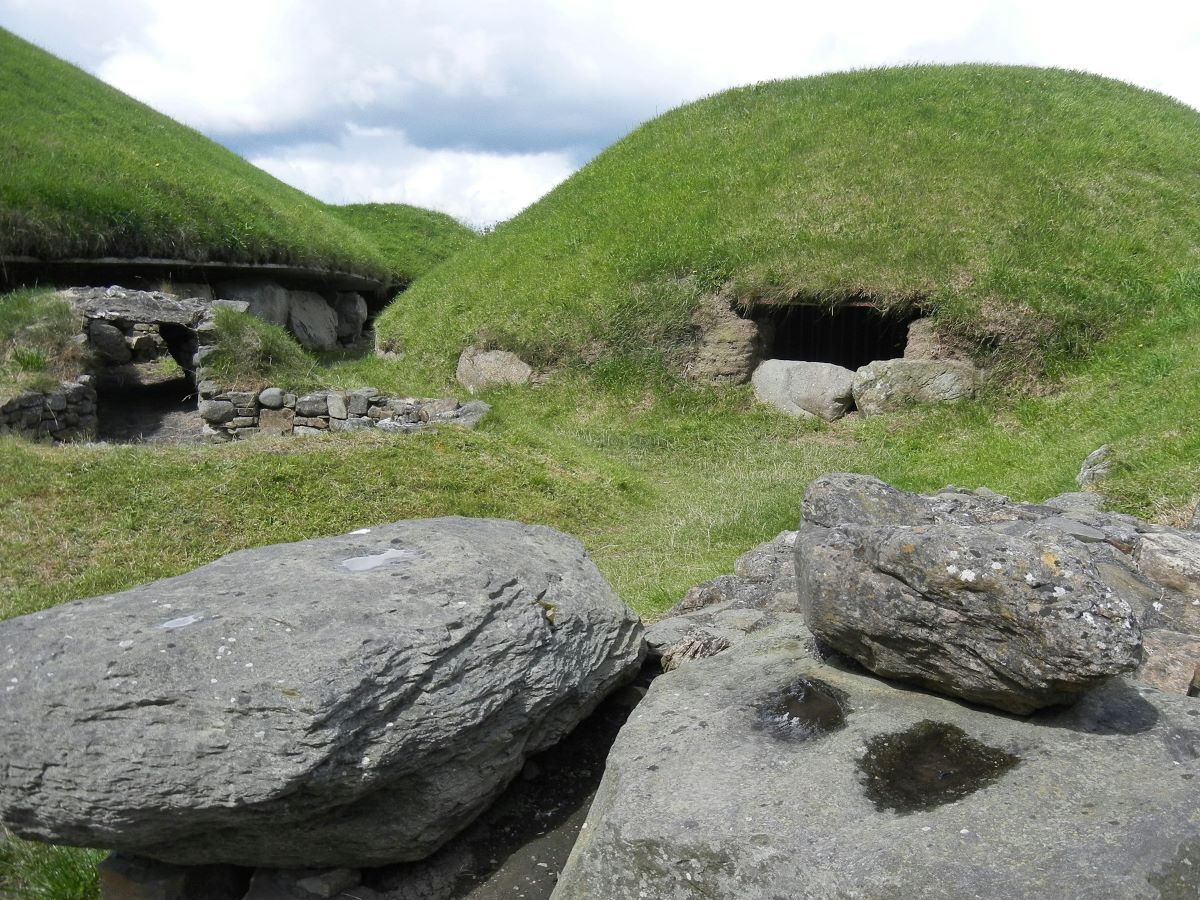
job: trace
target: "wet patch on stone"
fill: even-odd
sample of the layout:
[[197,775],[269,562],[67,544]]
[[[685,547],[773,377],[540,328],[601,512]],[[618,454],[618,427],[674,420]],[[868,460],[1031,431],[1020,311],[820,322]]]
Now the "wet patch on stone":
[[845,693],[818,679],[804,677],[769,695],[756,705],[756,727],[777,738],[796,742],[812,740],[845,727],[848,698]]
[[867,742],[867,752],[859,763],[866,795],[880,811],[888,810],[902,814],[928,810],[956,801],[996,781],[1020,761],[1019,757],[976,741],[956,726],[925,720],[902,732],[875,736]]

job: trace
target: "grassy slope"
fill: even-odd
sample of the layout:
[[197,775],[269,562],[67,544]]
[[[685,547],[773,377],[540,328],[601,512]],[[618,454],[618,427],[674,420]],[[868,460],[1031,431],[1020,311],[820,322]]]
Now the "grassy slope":
[[332,215],[354,228],[370,240],[379,250],[388,263],[392,277],[400,283],[408,284],[451,256],[462,250],[478,238],[477,233],[446,214],[405,204],[368,203],[326,207]]
[[1010,356],[1068,357],[1141,315],[1161,299],[1162,284],[1200,258],[1200,113],[1162,96],[1095,76],[1028,67],[951,66],[902,68],[831,75],[735,89],[662,115],[627,136],[538,203],[423,280],[378,322],[381,340],[399,342],[413,374],[450,375],[456,354],[472,340],[505,345],[541,362],[586,358],[614,350],[669,349],[688,339],[688,316],[699,292],[722,286],[740,298],[836,297],[864,293],[899,302],[923,297],[949,322],[980,340],[996,330],[1025,339],[1005,347]]
[[224,148],[0,28],[0,244],[0,255],[30,255],[49,259],[73,257],[142,256],[256,263],[269,262],[322,266],[382,276],[388,268],[380,251],[365,237],[327,212],[324,204],[275,179]]

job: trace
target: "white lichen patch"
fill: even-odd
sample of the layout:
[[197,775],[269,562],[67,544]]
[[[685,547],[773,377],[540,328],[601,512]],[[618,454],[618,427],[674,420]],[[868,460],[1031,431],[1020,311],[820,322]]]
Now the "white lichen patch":
[[945,571],[949,574],[953,576],[958,574],[960,570],[958,566],[952,564],[945,567]]
[[963,569],[959,574],[959,579],[966,583],[976,582],[977,574],[974,570],[968,569]]

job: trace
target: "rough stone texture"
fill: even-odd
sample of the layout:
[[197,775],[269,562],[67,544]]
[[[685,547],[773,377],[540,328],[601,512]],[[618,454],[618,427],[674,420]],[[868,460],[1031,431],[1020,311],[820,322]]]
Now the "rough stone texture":
[[[907,690],[854,670],[835,657],[823,662],[801,624],[795,622],[753,636],[727,651],[658,678],[617,739],[586,825],[552,896],[557,900],[695,900],[777,900],[843,898],[1129,898],[1194,897],[1200,888],[1200,807],[1195,802],[1200,764],[1200,722],[1195,701],[1114,679],[1068,709],[1040,713],[1028,721],[998,715],[931,694]],[[926,721],[955,726],[976,742],[1018,756],[1020,762],[990,783],[953,801],[904,814],[880,809],[868,797],[860,761],[868,744]],[[758,708],[802,677],[821,680],[844,695],[845,728],[815,737],[790,715],[766,728]],[[905,758],[899,767],[902,779],[924,771],[953,778],[957,761],[925,766]]]
[[833,421],[844,416],[853,401],[852,391],[855,375],[851,370],[828,363],[781,360],[766,360],[754,371],[752,382],[756,397],[760,402],[773,406],[790,415],[801,417],[819,417],[827,421]]
[[905,347],[903,354],[903,359],[934,360],[962,360],[962,356],[956,349],[941,339],[938,335],[933,320],[928,318],[922,318],[909,322]]
[[[339,392],[329,392],[326,397],[328,414],[332,419],[338,419],[343,420],[347,418],[348,414],[346,402],[346,394]],[[452,401],[455,407],[458,405],[456,401]]]
[[89,321],[87,332],[89,343],[101,360],[105,363],[111,365],[121,365],[130,361],[132,357],[132,351],[126,341],[124,333],[118,328],[107,322],[99,320]]
[[176,325],[194,329],[209,312],[210,304],[203,299],[182,297],[158,292],[132,290],[115,286],[108,288],[69,288],[58,293],[70,303],[77,313],[89,320],[113,323],[148,323]]
[[1140,680],[1166,692],[1188,694],[1195,674],[1200,664],[1200,635],[1181,633],[1163,629],[1149,631],[1144,637],[1145,661],[1138,674]]
[[0,434],[16,434],[37,440],[66,441],[93,437],[97,425],[96,408],[97,396],[92,375],[83,375],[72,381],[61,382],[58,389],[46,393],[29,391],[7,398],[0,397]]
[[550,529],[502,521],[449,518],[395,523],[342,536],[241,551],[182,576],[0,622],[5,764],[0,770],[0,817],[18,835],[58,843],[98,846],[169,862],[354,867],[422,858],[470,822],[521,769],[526,756],[558,740],[594,708],[604,694],[636,673],[643,647],[641,625],[606,584],[577,541]]
[[1141,573],[1159,584],[1190,597],[1200,598],[1200,536],[1177,532],[1141,535],[1134,552],[1134,558]]
[[303,395],[296,402],[296,412],[298,416],[311,417],[328,415],[327,396],[323,393]]
[[249,888],[242,900],[326,900],[343,897],[349,900],[360,900],[361,871],[345,868],[320,870],[293,869],[289,870],[261,869],[255,872]]
[[294,421],[294,410],[285,408],[276,410],[263,408],[258,413],[258,426],[260,433],[274,435],[286,435],[292,432]]
[[337,334],[339,339],[352,341],[358,338],[362,333],[363,327],[368,317],[368,307],[366,301],[360,294],[352,292],[339,292],[334,305],[337,318]]
[[798,532],[787,531],[738,557],[733,574],[720,576],[695,586],[657,622],[646,629],[648,650],[662,659],[663,670],[668,671],[686,662],[724,651],[747,635],[777,623],[781,614],[797,614],[800,608],[794,561],[794,546]]
[[328,350],[336,348],[338,335],[338,314],[321,295],[312,292],[292,291],[289,296],[288,322],[287,327],[301,345],[308,349]]
[[456,376],[457,381],[472,393],[491,387],[506,385],[519,385],[528,383],[532,375],[532,368],[511,352],[499,350],[484,351],[470,346],[460,356],[457,367]]
[[1102,445],[1086,457],[1076,477],[1077,484],[1082,487],[1094,484],[1100,481],[1110,473],[1111,463],[1109,456],[1110,449],[1108,445]]
[[715,297],[698,305],[694,320],[698,336],[698,345],[694,356],[688,367],[688,374],[697,380],[716,383],[743,383],[750,379],[761,358],[768,336],[758,322],[738,315],[727,298]]
[[[806,492],[803,526],[796,543],[796,565],[801,605],[808,626],[818,637],[876,673],[1016,713],[1027,713],[1046,705],[1067,703],[1112,675],[1133,671],[1141,661],[1141,630],[1130,605],[1103,580],[1086,546],[1050,521],[1006,528],[1003,521],[929,523],[939,517],[933,504],[923,498],[896,492],[874,479],[860,476],[815,479]],[[886,507],[917,507],[910,517]]]
[[894,359],[873,362],[857,370],[853,386],[853,397],[858,410],[865,415],[876,415],[901,409],[909,405],[948,402],[974,395],[977,373],[972,364],[950,360]]
[[260,319],[285,328],[289,327],[290,298],[287,290],[278,284],[270,281],[245,280],[222,283],[216,286],[217,297],[229,300],[247,302],[249,313]]

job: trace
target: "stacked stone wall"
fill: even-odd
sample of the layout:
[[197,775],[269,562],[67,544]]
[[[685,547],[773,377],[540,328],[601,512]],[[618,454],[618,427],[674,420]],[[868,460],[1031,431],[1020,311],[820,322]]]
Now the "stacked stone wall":
[[456,424],[471,429],[491,409],[486,403],[475,401],[463,404],[453,398],[387,397],[374,388],[366,387],[345,391],[328,391],[300,394],[277,387],[270,387],[257,391],[225,390],[208,380],[200,385],[199,413],[205,423],[205,432],[211,439],[222,440],[269,435],[305,435],[373,429],[395,433],[410,433],[441,424]]
[[93,438],[97,427],[96,392],[91,376],[84,375],[73,381],[62,382],[58,389],[47,392],[26,391],[0,404],[0,434],[19,434],[36,439],[61,441]]

